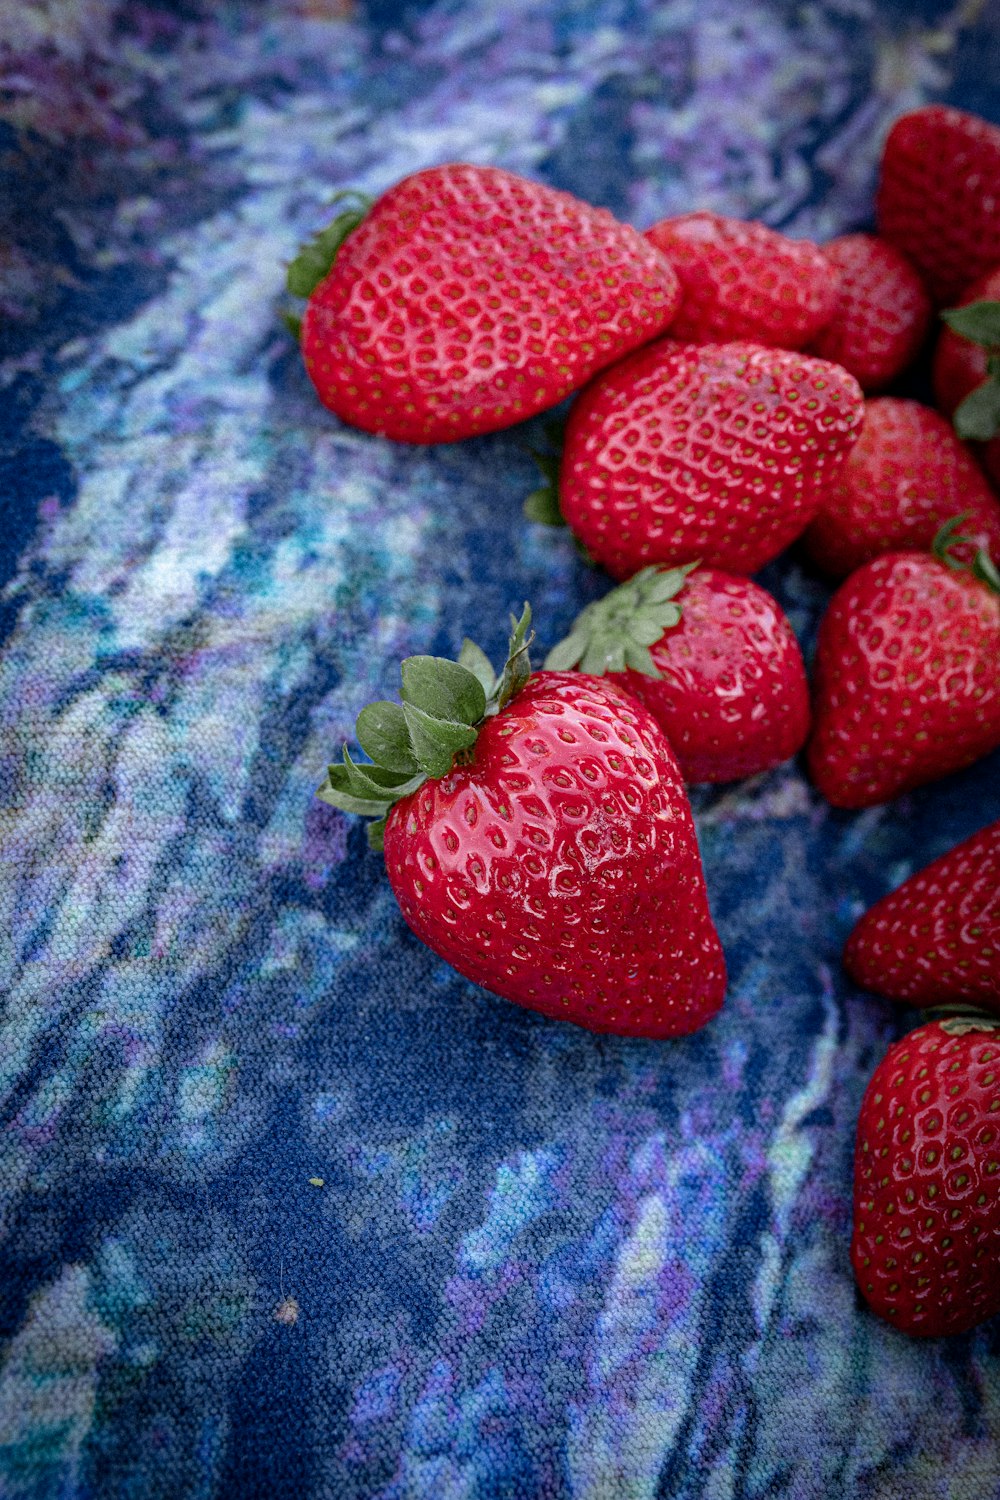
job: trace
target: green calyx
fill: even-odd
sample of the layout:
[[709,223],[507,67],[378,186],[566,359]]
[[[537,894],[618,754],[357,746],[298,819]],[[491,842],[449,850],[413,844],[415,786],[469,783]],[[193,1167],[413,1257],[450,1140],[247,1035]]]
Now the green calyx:
[[[986,548],[978,547],[973,539],[961,535],[958,530],[971,513],[966,512],[951,519],[940,528],[932,543],[932,551],[937,558],[953,571],[969,573],[996,594],[1000,596],[1000,571]],[[955,554],[952,549],[957,546],[976,548],[971,561]]]
[[965,440],[988,441],[1000,432],[1000,301],[980,300],[961,307],[942,312],[941,317],[955,333],[987,350],[987,378],[967,395],[954,412],[953,424],[959,436]]
[[629,668],[654,679],[660,676],[649,650],[665,633],[681,621],[681,607],[676,601],[689,575],[699,564],[694,563],[666,570],[651,565],[595,603],[586,607],[577,618],[569,635],[552,649],[545,660],[546,670],[567,670],[577,667],[585,673],[600,676],[610,672],[622,672]]
[[371,763],[355,762],[345,744],[341,763],[329,765],[327,777],[316,795],[330,806],[377,820],[369,826],[369,845],[382,849],[386,815],[396,802],[416,791],[427,779],[440,779],[451,771],[457,760],[468,757],[484,721],[503,710],[530,677],[531,609],[526,603],[520,619],[514,620],[504,670],[497,677],[483,650],[466,638],[457,662],[429,656],[408,657],[401,664],[402,702],[380,701],[364,707],[356,719],[356,739]]
[[[295,298],[308,298],[316,287],[330,272],[338,251],[347,238],[365,219],[374,201],[370,196],[353,189],[344,189],[334,195],[330,204],[347,203],[346,207],[325,227],[304,244],[295,258],[288,266],[286,276],[287,291]],[[296,313],[281,311],[281,319],[294,337],[299,338],[302,320]]]

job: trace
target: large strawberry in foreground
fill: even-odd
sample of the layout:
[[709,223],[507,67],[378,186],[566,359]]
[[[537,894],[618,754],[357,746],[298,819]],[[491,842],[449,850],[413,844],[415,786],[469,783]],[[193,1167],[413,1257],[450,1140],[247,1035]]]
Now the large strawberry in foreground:
[[858,922],[850,935],[844,957],[845,966],[858,985],[888,997],[924,1006],[959,999],[1000,1013],[1000,825],[998,821],[956,846],[881,899]]
[[460,664],[427,657],[410,658],[402,664],[403,703],[373,703],[357,719],[357,740],[375,763],[333,765],[319,795],[338,808],[382,818],[386,870],[406,921],[419,937],[467,978],[518,1004],[597,1031],[654,1038],[689,1033],[704,1024],[722,1004],[726,980],[724,959],[709,909],[691,813],[677,765],[659,726],[637,701],[600,679],[573,673],[529,672],[525,636],[530,612],[526,610],[513,635],[508,662],[498,682],[480,650],[467,642]]
[[563,516],[593,558],[622,580],[651,564],[677,565],[698,561],[735,573],[752,573],[790,544],[811,521],[862,425],[863,397],[856,380],[840,367],[812,357],[748,343],[694,346],[663,339],[635,353],[595,379],[578,398],[569,416],[559,479],[559,502]]
[[755,775],[778,765],[800,751],[809,730],[809,689],[797,638],[776,600],[752,580],[713,569],[684,567],[672,570],[647,569],[580,613],[568,636],[548,654],[545,667],[558,670],[576,666],[586,673],[611,676],[649,709],[667,737],[687,782],[724,782]]
[[637,231],[575,198],[494,167],[452,164],[424,170],[402,180],[365,210],[349,209],[305,249],[289,271],[289,290],[309,298],[300,333],[305,365],[323,403],[351,425],[404,442],[447,442],[509,426],[554,405],[601,369],[667,328],[679,303],[679,284],[668,262]]
[[860,1114],[855,1155],[854,1212],[851,1258],[859,1289],[877,1314],[910,1335],[929,1337],[964,1332],[1000,1312],[1000,1021],[970,1015],[923,1025],[891,1047],[867,1087]]
[[1000,128],[979,117],[945,105],[933,104],[911,111],[895,121],[885,144],[877,200],[879,233],[897,246],[917,267],[939,307],[953,302],[970,282],[1000,263]]
[[648,240],[668,257],[681,282],[682,304],[671,328],[676,339],[696,343],[748,340],[765,345],[797,350],[811,341],[830,320],[838,299],[840,272],[818,246],[807,240],[794,240],[761,223],[731,218],[700,210],[660,221],[645,232]]
[[1000,573],[984,550],[968,563],[959,554],[965,540],[955,534],[957,520],[943,527],[930,553],[900,552],[886,554],[858,569],[838,588],[820,625],[815,663],[813,732],[808,749],[810,772],[819,791],[835,806],[855,809],[875,805],[964,767],[1000,746]]

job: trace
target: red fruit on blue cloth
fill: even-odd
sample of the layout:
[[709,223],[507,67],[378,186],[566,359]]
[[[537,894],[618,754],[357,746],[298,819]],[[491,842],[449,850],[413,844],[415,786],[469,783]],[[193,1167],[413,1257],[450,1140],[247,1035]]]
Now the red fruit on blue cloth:
[[921,1006],[959,1000],[1000,1012],[1000,827],[998,821],[967,839],[912,876],[868,910],[852,930],[845,952],[845,966],[858,984],[877,993]]
[[933,1337],[964,1332],[1000,1312],[1000,1030],[989,1022],[936,1021],[918,1028],[891,1047],[867,1086],[859,1116],[855,1154],[854,1207],[851,1259],[858,1287],[876,1314],[912,1336]]
[[[311,289],[300,336],[306,367],[321,400],[346,423],[402,441],[430,444],[501,429],[551,407],[607,366],[669,327],[680,298],[678,281],[668,262],[643,236],[602,209],[499,168],[452,163],[419,171],[384,193],[334,248],[332,264]],[[308,277],[294,286],[303,292],[312,278],[312,247],[305,248]]]
[[525,611],[512,639],[507,666],[497,682],[482,652],[467,644],[463,665],[420,656],[403,662],[403,704],[373,704],[358,717],[357,738],[375,763],[332,765],[320,795],[334,806],[383,818],[386,871],[404,918],[420,939],[470,980],[522,1006],[596,1031],[647,1037],[677,1036],[702,1027],[722,1005],[726,983],[725,962],[709,908],[691,811],[679,768],[663,732],[644,706],[612,683],[578,673],[528,672]]

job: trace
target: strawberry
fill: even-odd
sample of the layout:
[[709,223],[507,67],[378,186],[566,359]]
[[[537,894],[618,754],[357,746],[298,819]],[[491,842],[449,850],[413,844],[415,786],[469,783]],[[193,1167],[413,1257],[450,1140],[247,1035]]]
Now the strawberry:
[[963,1000],[1000,1013],[1000,825],[998,821],[955,847],[880,900],[855,925],[845,951],[845,966],[858,985],[891,998],[924,1005],[945,1000]]
[[896,247],[887,241],[868,234],[856,233],[834,239],[822,248],[840,275],[840,294],[831,319],[811,343],[810,352],[840,364],[856,377],[865,391],[875,391],[887,385],[914,360],[928,331],[932,305],[917,271]]
[[948,306],[970,282],[1000,262],[1000,129],[982,118],[936,103],[900,116],[891,129],[884,148],[877,199],[877,217],[880,234],[895,245],[916,265],[937,305]]
[[821,510],[804,537],[806,548],[819,567],[839,578],[886,551],[930,548],[942,524],[961,511],[968,515],[962,530],[980,546],[992,547],[1000,557],[1000,504],[968,449],[940,414],[916,401],[880,396],[867,402],[861,436],[827,490]]
[[951,549],[967,540],[955,534],[957,519],[942,528],[930,553],[897,552],[884,555],[858,569],[839,587],[820,626],[815,664],[813,732],[808,749],[809,766],[817,788],[835,806],[855,809],[875,805],[968,765],[1000,745],[1000,573],[984,550],[967,564]]
[[581,613],[568,636],[546,658],[546,668],[560,670],[577,666],[586,674],[611,676],[647,708],[665,733],[688,783],[732,781],[771,769],[801,750],[809,728],[809,691],[797,638],[775,598],[751,580],[712,569],[687,566],[669,571],[647,568]]
[[1000,1312],[1000,1022],[969,1016],[924,1024],[892,1046],[870,1080],[861,1105],[855,1154],[854,1213],[851,1258],[858,1286],[875,1313],[910,1335],[933,1337],[965,1331]]
[[833,314],[838,295],[839,274],[817,245],[808,241],[791,239],[765,225],[701,211],[663,220],[646,230],[646,237],[668,258],[680,279],[683,301],[671,328],[675,338],[692,343],[744,340],[787,349],[799,349],[814,339]]
[[289,270],[289,291],[309,298],[301,327],[302,355],[320,399],[346,423],[402,441],[434,444],[507,427],[557,403],[602,368],[667,328],[679,303],[679,284],[667,261],[637,231],[575,198],[497,168],[450,163],[408,176],[365,209],[348,209],[307,247]]
[[854,378],[836,366],[808,356],[741,343],[697,347],[664,339],[635,353],[594,380],[578,398],[569,416],[559,482],[561,512],[592,557],[620,580],[651,564],[677,565],[698,560],[734,573],[752,573],[796,538],[819,509],[824,492],[856,438],[863,415],[863,396]]
[[483,652],[467,641],[458,664],[426,656],[402,663],[402,704],[371,704],[357,718],[356,738],[375,764],[355,764],[345,747],[343,764],[331,766],[319,796],[337,807],[378,817],[373,842],[383,841],[388,877],[405,919],[417,936],[467,978],[524,1007],[598,1031],[659,1038],[691,1032],[710,1020],[725,996],[725,963],[709,909],[691,813],[676,761],[661,730],[644,707],[612,684],[578,673],[529,672],[526,637],[528,608],[514,629],[507,665],[497,682]]
[[1000,267],[996,267],[967,289],[956,307],[942,314],[946,324],[940,335],[934,356],[933,379],[935,398],[942,410],[954,419],[956,430],[961,436],[985,444],[978,452],[985,467],[995,482],[1000,485],[1000,316]]

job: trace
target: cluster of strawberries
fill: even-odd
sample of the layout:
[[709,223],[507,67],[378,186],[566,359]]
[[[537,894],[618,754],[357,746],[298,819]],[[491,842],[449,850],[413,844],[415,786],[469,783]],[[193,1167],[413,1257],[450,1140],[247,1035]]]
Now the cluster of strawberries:
[[[410,928],[465,976],[514,1002],[601,1032],[660,1038],[695,1031],[723,1004],[727,970],[709,907],[685,783],[730,780],[768,770],[804,748],[818,791],[838,808],[868,808],[966,766],[1000,746],[1000,571],[1000,504],[987,476],[1000,471],[1000,130],[970,115],[934,105],[897,120],[885,148],[877,209],[880,235],[851,234],[822,247],[704,211],[666,220],[641,235],[605,212],[501,170],[454,164],[415,173],[373,203],[354,198],[289,268],[289,290],[308,299],[300,329],[305,364],[322,400],[347,423],[402,441],[428,444],[489,432],[537,414],[578,390],[548,485],[527,504],[531,518],[563,522],[621,585],[584,611],[538,672],[529,667],[530,608],[515,623],[502,673],[467,639],[457,662],[419,655],[403,661],[401,701],[369,704],[356,721],[363,761],[344,751],[318,794],[339,809],[365,815]],[[915,1335],[961,1331],[1000,1310],[1000,823],[949,853],[869,911],[851,935],[845,962],[856,982],[885,996],[951,1008],[891,1048],[864,1096],[857,1141],[853,1262],[860,1288],[876,1311]],[[841,582],[820,627],[811,695],[797,640],[777,601],[747,576],[799,539],[818,567]],[[939,412],[915,401],[871,394],[890,384],[925,346],[935,306],[947,308],[932,367]]]

